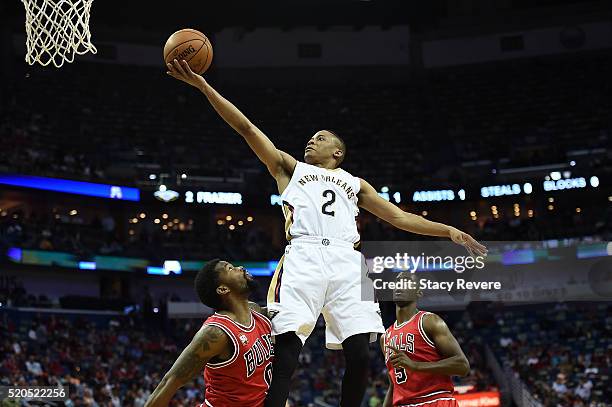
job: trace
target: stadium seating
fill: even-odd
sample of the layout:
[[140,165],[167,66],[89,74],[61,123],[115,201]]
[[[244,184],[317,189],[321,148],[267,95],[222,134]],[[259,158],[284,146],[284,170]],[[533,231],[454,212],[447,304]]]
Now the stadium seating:
[[[528,385],[531,391],[544,406],[594,406],[604,405],[612,399],[612,393],[609,385],[612,368],[610,361],[610,330],[612,326],[611,307],[609,301],[600,303],[566,303],[500,308],[482,308],[474,318],[482,322],[477,327],[499,358]],[[590,381],[588,397],[581,397],[576,394],[576,388]],[[556,391],[553,385],[558,376],[567,390]],[[491,319],[487,314],[494,315]]]
[[[489,160],[491,168],[499,168],[564,161],[569,151],[606,147],[612,129],[609,70],[612,66],[612,52],[596,51],[573,56],[553,56],[426,70],[425,76],[408,85],[385,87],[363,85],[349,87],[300,85],[281,87],[218,85],[219,91],[235,103],[285,150],[301,158],[306,139],[317,130],[327,128],[335,129],[346,138],[349,148],[345,167],[372,181],[374,185],[408,186],[415,182],[442,181],[469,181],[483,176],[481,171],[470,172],[460,168],[460,163]],[[37,70],[25,80],[10,84],[0,99],[0,133],[4,144],[0,152],[0,169],[15,172],[128,182],[144,181],[154,168],[176,174],[188,169],[192,175],[231,176],[249,170],[264,171],[249,150],[194,90],[167,78],[162,70],[139,67],[80,63],[51,71]],[[602,167],[602,161],[594,160],[589,165]],[[108,80],[121,86],[107,87]]]
[[[201,324],[200,320],[165,320],[161,317],[154,319],[140,313],[123,316],[68,314],[41,314],[5,310],[0,313],[0,346],[4,355],[8,355],[0,364],[0,384],[20,383],[34,385],[53,385],[60,383],[70,386],[71,401],[66,405],[77,406],[89,398],[99,405],[142,407],[147,397]],[[324,327],[321,320],[306,345],[300,359],[300,366],[294,377],[290,398],[294,407],[312,406],[316,399],[332,405],[338,405],[340,380],[344,367],[342,352],[324,350]],[[495,388],[495,384],[482,359],[482,344],[466,331],[457,330],[455,334],[470,357],[472,370],[469,376],[456,381],[457,385],[471,385],[475,391]],[[387,375],[380,349],[373,344],[371,351],[370,385],[365,402],[370,407],[380,407],[387,389]],[[190,385],[181,390],[170,405],[175,406],[195,405],[202,402],[204,383],[200,376]]]

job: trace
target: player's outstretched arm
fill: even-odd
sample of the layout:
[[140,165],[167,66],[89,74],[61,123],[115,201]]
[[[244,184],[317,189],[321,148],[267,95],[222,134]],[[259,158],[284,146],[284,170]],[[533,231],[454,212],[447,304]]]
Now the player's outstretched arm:
[[445,359],[434,362],[418,362],[411,360],[405,352],[390,346],[394,353],[390,358],[392,364],[396,367],[401,367],[415,371],[446,375],[467,376],[470,370],[469,362],[466,357],[457,341],[442,318],[434,314],[425,314],[423,322],[424,330],[427,335],[434,343],[437,350]]
[[[389,384],[387,392],[384,399],[382,407],[393,407],[393,391],[394,387],[393,382],[392,380],[389,380]],[[381,350],[383,354],[383,358],[386,358],[385,351],[386,353],[384,341],[385,335],[383,334],[380,338],[380,344]]]
[[214,89],[202,76],[197,74],[192,71],[187,62],[183,60],[179,62],[175,59],[172,64],[167,64],[168,69],[167,74],[199,89],[207,98],[210,103],[220,116],[236,131],[242,136],[261,161],[265,164],[272,176],[276,177],[281,173],[292,174],[297,162],[295,159],[288,154],[276,148],[269,138],[256,126],[237,108]]
[[222,353],[229,346],[228,337],[220,328],[208,325],[204,325],[194,336],[191,342],[184,350],[150,396],[144,407],[166,407],[178,389],[185,385],[201,372],[210,359]]
[[363,208],[400,229],[414,233],[423,235],[445,237],[449,238],[454,242],[463,246],[468,250],[471,255],[482,256],[486,255],[487,251],[486,247],[478,242],[468,234],[448,225],[430,221],[420,216],[403,211],[398,207],[379,196],[375,189],[367,182],[361,178],[361,188],[358,196],[359,202],[359,206]]

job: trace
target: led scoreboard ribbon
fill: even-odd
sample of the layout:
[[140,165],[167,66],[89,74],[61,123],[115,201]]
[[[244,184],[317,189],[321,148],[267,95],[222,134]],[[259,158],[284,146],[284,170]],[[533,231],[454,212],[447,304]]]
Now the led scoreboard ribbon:
[[140,201],[140,191],[136,188],[129,187],[69,180],[44,177],[22,175],[4,174],[0,174],[0,184],[42,190],[67,193],[97,197],[112,199],[134,201]]

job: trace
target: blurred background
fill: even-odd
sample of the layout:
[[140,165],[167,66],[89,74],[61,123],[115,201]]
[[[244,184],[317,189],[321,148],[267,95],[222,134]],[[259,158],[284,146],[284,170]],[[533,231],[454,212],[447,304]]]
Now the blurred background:
[[[0,384],[70,384],[70,406],[140,406],[210,311],[197,306],[191,280],[204,262],[217,256],[247,266],[262,286],[254,299],[263,304],[268,283],[284,248],[284,222],[274,181],[238,135],[220,119],[197,91],[166,77],[161,48],[169,34],[187,26],[204,32],[212,41],[215,59],[205,78],[259,126],[279,147],[301,160],[306,141],[319,129],[333,129],[347,141],[346,170],[369,181],[384,198],[415,214],[456,226],[482,240],[524,242],[526,250],[555,268],[554,250],[561,248],[577,263],[587,258],[604,262],[588,275],[592,296],[580,302],[558,302],[555,296],[533,294],[519,306],[506,301],[439,303],[431,309],[445,318],[470,360],[473,372],[455,383],[461,406],[610,406],[612,268],[609,261],[612,226],[611,150],[612,114],[612,6],[608,1],[438,0],[423,2],[362,0],[222,2],[196,4],[182,0],[166,4],[106,0],[93,3],[90,32],[99,53],[80,57],[60,69],[29,66],[24,62],[25,37],[23,5],[16,1],[0,3],[0,312]],[[291,394],[291,406],[337,406],[343,354],[323,350],[324,327],[320,324],[304,349]],[[363,241],[417,240],[362,211],[358,222]],[[372,347],[370,388],[363,406],[380,407],[387,387],[386,371],[378,348]],[[203,402],[201,377],[177,396],[172,405],[192,405]],[[556,287],[554,277],[538,279],[538,294]],[[394,320],[393,304],[382,304],[386,327]]]

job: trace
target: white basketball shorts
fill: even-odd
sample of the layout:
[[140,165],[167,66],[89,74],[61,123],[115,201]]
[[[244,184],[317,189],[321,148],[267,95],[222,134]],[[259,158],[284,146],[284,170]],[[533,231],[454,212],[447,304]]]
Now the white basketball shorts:
[[370,333],[370,342],[376,341],[378,333],[384,333],[379,306],[374,300],[374,291],[371,280],[367,276],[367,268],[362,254],[354,249],[352,243],[320,237],[298,237],[293,239],[287,247],[272,279],[268,293],[268,312],[272,317],[272,335],[295,331],[304,344],[314,328],[319,315],[323,314],[326,324],[326,346],[330,349],[341,349],[343,341],[354,334]]

